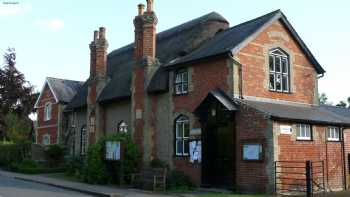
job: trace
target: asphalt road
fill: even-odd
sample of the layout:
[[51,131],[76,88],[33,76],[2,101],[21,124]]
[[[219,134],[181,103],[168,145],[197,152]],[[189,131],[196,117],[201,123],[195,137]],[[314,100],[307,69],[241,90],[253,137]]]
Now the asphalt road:
[[34,183],[19,180],[2,176],[0,174],[0,197],[91,197],[91,196],[76,192],[66,190],[50,186]]

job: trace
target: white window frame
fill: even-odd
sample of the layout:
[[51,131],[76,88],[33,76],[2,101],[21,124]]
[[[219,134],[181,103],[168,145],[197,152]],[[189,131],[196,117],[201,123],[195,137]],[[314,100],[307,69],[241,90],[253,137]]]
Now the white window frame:
[[[189,145],[190,121],[188,117],[182,115],[178,117],[175,122],[175,148],[176,156],[188,156],[189,154]],[[182,141],[182,152],[178,152],[178,142]],[[188,136],[185,136],[185,130],[187,124],[188,132]],[[179,131],[180,127],[182,130],[182,136],[177,135],[180,133]],[[186,144],[188,146],[187,148],[188,152],[185,152],[185,148]]]
[[51,135],[49,134],[45,134],[44,136],[43,134],[42,140],[42,144],[45,146],[51,145]]
[[312,126],[309,124],[296,124],[296,132],[297,140],[307,140],[311,141],[312,139]]
[[80,133],[80,155],[82,155],[82,156],[86,155],[88,142],[88,135],[87,126],[85,125],[81,128]]
[[340,131],[339,127],[330,126],[332,127],[328,127],[327,130],[327,140],[330,141],[340,141]]
[[188,76],[189,78],[188,74],[189,74],[187,69],[183,69],[175,72],[174,85],[174,90],[176,95],[180,95],[187,94],[188,92],[189,83]]
[[44,121],[48,121],[51,120],[52,116],[52,104],[51,102],[47,102],[46,104],[45,102],[44,111]]
[[[288,56],[286,53],[279,49],[274,49],[269,52],[268,64],[269,74],[268,86],[270,91],[289,93],[290,91],[290,65]],[[277,89],[277,80],[278,76],[280,79],[280,89]],[[273,88],[271,85],[271,75],[275,76],[274,77]],[[283,79],[286,78],[286,90],[283,89],[284,84]],[[276,66],[276,61],[279,61],[279,71],[277,71]],[[286,69],[284,72],[282,62],[284,61],[285,63]],[[270,60],[272,58],[273,63],[272,70],[270,67],[271,62]]]

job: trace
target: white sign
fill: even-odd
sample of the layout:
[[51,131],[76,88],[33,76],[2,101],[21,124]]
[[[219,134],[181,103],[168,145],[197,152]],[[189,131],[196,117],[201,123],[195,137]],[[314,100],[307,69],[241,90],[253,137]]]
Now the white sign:
[[190,162],[193,163],[196,161],[201,162],[201,153],[202,155],[201,147],[202,149],[201,145],[201,141],[191,141],[190,144]]
[[121,149],[120,142],[118,141],[107,141],[106,144],[106,159],[109,160],[120,160],[120,147]]
[[287,125],[282,125],[281,124],[280,129],[281,134],[290,134],[288,135],[292,134],[292,127]]
[[245,144],[243,147],[243,159],[246,160],[261,160],[262,152],[262,145],[260,144]]

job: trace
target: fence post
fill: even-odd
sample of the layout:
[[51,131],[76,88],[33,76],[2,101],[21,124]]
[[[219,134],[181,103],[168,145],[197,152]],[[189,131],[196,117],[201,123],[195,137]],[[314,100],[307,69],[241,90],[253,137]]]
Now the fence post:
[[310,161],[306,161],[306,196],[309,197],[313,197],[313,183],[312,178],[313,180],[312,175],[312,162]]

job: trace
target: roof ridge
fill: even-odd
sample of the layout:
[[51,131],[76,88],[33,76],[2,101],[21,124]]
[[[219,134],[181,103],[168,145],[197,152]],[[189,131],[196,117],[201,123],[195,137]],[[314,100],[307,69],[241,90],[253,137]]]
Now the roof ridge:
[[84,81],[73,80],[69,79],[65,79],[54,77],[46,77],[46,79],[60,80],[63,81],[70,81],[75,82],[84,83]]

